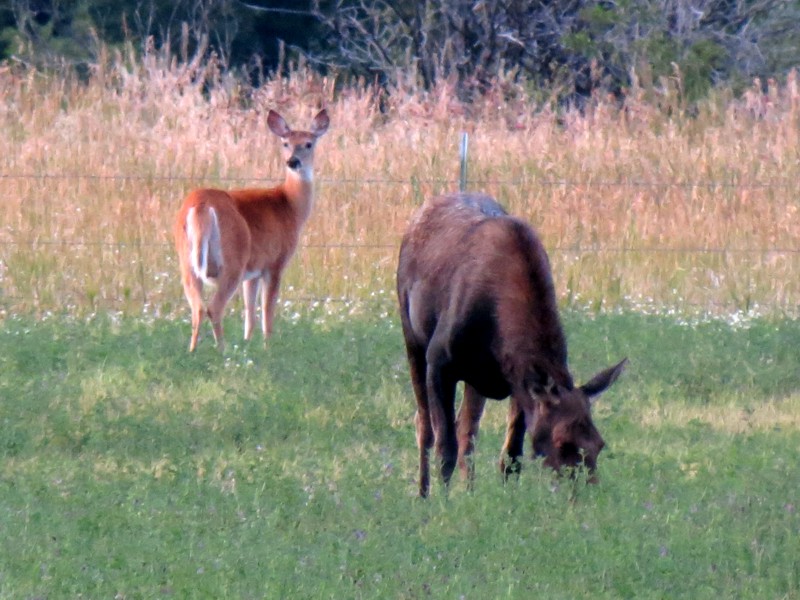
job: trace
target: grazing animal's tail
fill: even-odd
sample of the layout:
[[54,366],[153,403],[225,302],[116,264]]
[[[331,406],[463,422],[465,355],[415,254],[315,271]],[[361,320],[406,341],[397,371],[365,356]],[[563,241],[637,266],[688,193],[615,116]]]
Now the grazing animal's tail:
[[195,207],[191,207],[188,212],[186,218],[186,232],[190,250],[190,260],[192,269],[197,277],[207,282],[212,278],[216,278],[223,265],[223,261],[219,223],[216,211],[212,206],[205,211],[200,211]]

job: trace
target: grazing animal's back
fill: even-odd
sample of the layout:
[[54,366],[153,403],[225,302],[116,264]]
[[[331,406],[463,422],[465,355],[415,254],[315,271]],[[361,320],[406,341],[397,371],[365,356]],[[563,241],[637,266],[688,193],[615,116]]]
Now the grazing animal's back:
[[[453,319],[455,327],[468,330],[476,320],[485,331],[485,322],[490,319],[497,335],[492,339],[500,346],[498,354],[520,357],[537,354],[563,385],[572,386],[566,366],[567,356],[566,343],[558,314],[554,286],[545,249],[533,230],[525,223],[509,215],[489,196],[474,194],[456,194],[430,198],[413,220],[401,247],[398,281],[404,283],[398,293],[409,302],[409,313],[414,331],[421,343],[427,343],[432,333],[432,325],[443,317]],[[510,369],[515,366],[508,360],[506,367]]]

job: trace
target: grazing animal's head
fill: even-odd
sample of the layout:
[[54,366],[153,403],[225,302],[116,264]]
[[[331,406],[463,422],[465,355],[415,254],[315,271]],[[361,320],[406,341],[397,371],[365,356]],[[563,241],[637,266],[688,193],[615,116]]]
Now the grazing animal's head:
[[559,472],[569,469],[572,473],[581,466],[587,469],[590,483],[596,483],[595,471],[599,454],[605,444],[591,417],[592,402],[615,381],[623,370],[628,359],[623,359],[620,363],[599,373],[583,386],[578,387],[558,385],[549,378],[542,383],[541,376],[532,376],[527,383],[528,394],[535,400],[532,418],[529,424],[535,454],[544,458],[544,464]]
[[327,112],[324,108],[316,116],[312,122],[309,131],[298,131],[292,130],[282,116],[273,110],[269,111],[267,121],[269,127],[272,132],[283,140],[283,154],[288,170],[295,173],[305,181],[310,181],[313,177],[313,168],[314,150],[317,139],[327,131],[329,124],[329,118]]

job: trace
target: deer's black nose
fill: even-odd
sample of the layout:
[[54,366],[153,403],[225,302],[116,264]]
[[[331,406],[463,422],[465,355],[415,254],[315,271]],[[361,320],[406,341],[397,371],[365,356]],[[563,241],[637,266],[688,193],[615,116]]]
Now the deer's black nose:
[[291,169],[295,170],[299,169],[301,165],[301,161],[297,158],[295,157],[291,157],[287,162],[287,166]]

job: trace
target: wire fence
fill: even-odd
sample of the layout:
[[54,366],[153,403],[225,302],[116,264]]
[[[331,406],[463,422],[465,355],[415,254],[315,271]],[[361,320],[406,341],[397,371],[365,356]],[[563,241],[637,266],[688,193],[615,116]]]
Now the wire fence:
[[[759,182],[748,182],[713,180],[616,180],[543,178],[534,176],[515,179],[466,179],[466,156],[462,145],[461,177],[457,180],[445,178],[330,178],[320,177],[315,180],[323,186],[368,185],[401,186],[418,187],[422,185],[453,189],[457,186],[462,189],[506,186],[513,187],[523,185],[546,187],[597,188],[613,188],[692,189],[701,188],[711,190],[725,189],[748,190],[800,191],[798,183],[790,180]],[[797,246],[751,247],[734,247],[602,246],[594,245],[582,247],[570,246],[549,246],[548,250],[554,252],[674,253],[681,254],[800,254],[800,239]],[[145,181],[167,183],[196,184],[200,178],[182,174],[172,175],[111,174],[107,175],[87,173],[7,173],[0,173],[0,180],[81,180],[111,182],[116,181]],[[49,246],[99,246],[113,248],[126,248],[134,245],[144,247],[170,247],[170,243],[93,241],[49,240],[38,237],[34,239],[21,239],[0,241],[0,245],[13,245],[24,246],[34,244]],[[343,243],[318,244],[303,244],[303,248],[318,249],[334,248],[347,249],[395,249],[397,244]],[[283,179],[275,178],[232,176],[214,176],[217,183],[278,185]]]
[[[609,253],[626,254],[630,253],[649,254],[685,254],[732,255],[751,254],[755,255],[800,254],[800,248],[781,247],[761,248],[731,247],[663,247],[629,246],[614,247],[604,246],[548,246],[547,251],[555,253]],[[53,240],[36,238],[21,240],[0,241],[0,246],[10,246],[97,247],[125,249],[130,248],[152,248],[171,249],[173,244],[166,242],[125,242]],[[337,249],[366,250],[396,250],[399,244],[343,243],[301,243],[300,247],[313,250]]]
[[[580,188],[599,187],[635,188],[722,189],[800,191],[800,183],[790,179],[763,181],[740,181],[733,177],[729,180],[691,180],[621,179],[616,180],[602,179],[574,179],[527,176],[523,178],[509,179],[483,178],[471,179],[433,178],[386,178],[382,177],[354,178],[333,178],[317,177],[316,181],[326,186],[349,185],[397,185],[416,186],[421,184],[439,186],[461,187],[536,185],[544,187],[576,187]],[[196,183],[200,178],[183,174],[169,175],[116,174],[107,175],[86,173],[42,173],[18,172],[16,173],[0,173],[0,180],[78,180],[111,181],[148,181],[170,183]],[[283,179],[272,177],[232,176],[218,176],[213,178],[220,183],[250,183],[279,184]]]
[[[460,178],[333,178],[317,177],[320,187],[355,186],[404,186],[416,189],[422,187],[446,189],[485,189],[522,186],[592,189],[600,188],[705,190],[730,190],[743,191],[764,190],[784,194],[798,190],[797,182],[781,179],[766,181],[739,181],[734,178],[714,180],[687,180],[631,179],[609,180],[591,178],[569,179],[531,175],[515,179],[485,178],[468,179],[467,169],[467,144],[462,143]],[[591,255],[650,256],[740,257],[746,268],[751,268],[746,263],[766,262],[774,257],[783,258],[797,265],[800,255],[800,239],[768,246],[739,244],[728,246],[645,244],[640,245],[587,243],[547,246],[548,252],[555,256],[583,257]],[[11,225],[0,223],[0,252],[38,248],[63,249],[65,253],[82,248],[99,248],[112,253],[134,249],[138,252],[150,251],[167,255],[173,251],[169,241],[94,239],[85,235],[80,239],[56,239],[41,232],[15,230]],[[167,185],[193,186],[206,179],[182,174],[153,175],[131,174],[103,174],[80,172],[1,172],[0,177],[0,192],[4,181],[21,180],[41,182],[46,185],[49,181],[94,181],[107,183],[148,182]],[[399,238],[386,242],[338,242],[300,241],[300,251],[325,252],[336,250],[373,253],[392,258],[399,247]],[[294,294],[283,292],[283,298],[303,302],[353,302],[354,298],[335,291],[329,295],[319,295],[301,290]],[[220,184],[271,185],[281,182],[275,178],[214,176],[214,180]],[[0,254],[0,297],[3,304],[27,303],[25,294],[8,293],[2,281],[8,276]],[[794,293],[777,302],[779,309],[800,308],[794,299]],[[152,296],[146,288],[145,275],[139,274],[143,304]],[[137,196],[129,196],[130,201],[138,201]],[[705,299],[704,304],[715,303]]]

